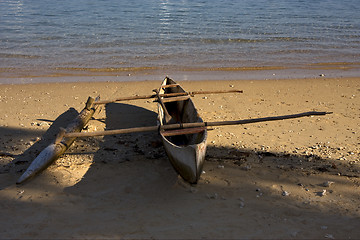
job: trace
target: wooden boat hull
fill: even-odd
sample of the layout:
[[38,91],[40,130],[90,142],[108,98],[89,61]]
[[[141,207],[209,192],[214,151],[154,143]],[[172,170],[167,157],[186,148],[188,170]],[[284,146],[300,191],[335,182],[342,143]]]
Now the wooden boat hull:
[[[164,132],[160,132],[163,144],[168,157],[172,165],[182,178],[192,184],[197,183],[201,175],[205,158],[206,150],[207,130],[204,128],[197,133],[169,136]],[[166,114],[161,104],[158,104],[158,123],[162,125],[174,123],[199,122],[204,122],[199,116],[195,107],[191,99],[189,99],[166,103],[165,102],[166,110],[172,118],[170,121],[166,121],[165,114]],[[173,84],[171,85],[177,84],[172,80],[166,77],[159,90],[160,94],[166,93],[185,92],[179,85],[172,87],[164,87],[162,86]]]

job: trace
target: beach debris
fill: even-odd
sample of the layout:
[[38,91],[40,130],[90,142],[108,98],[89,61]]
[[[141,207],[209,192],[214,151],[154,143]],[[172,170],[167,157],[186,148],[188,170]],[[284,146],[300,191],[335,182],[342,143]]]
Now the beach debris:
[[210,199],[218,199],[218,194],[216,193],[212,194],[206,194],[207,198]]
[[245,206],[245,201],[243,197],[241,197],[237,200],[241,201],[239,203],[239,207],[242,208],[246,207]]
[[190,187],[190,192],[193,193],[197,193],[198,191],[198,189],[194,187]]
[[256,192],[258,192],[260,193],[255,196],[258,198],[260,197],[264,194],[262,193],[260,188],[258,188],[257,187]]
[[289,196],[291,194],[288,192],[283,190],[282,192],[282,196]]
[[319,74],[320,77],[325,77],[325,74]]
[[327,191],[328,190],[323,189],[322,191],[317,193],[318,196],[322,197],[326,195]]
[[243,168],[243,170],[247,171],[251,170],[251,165],[247,164],[249,165],[245,165]]
[[0,157],[14,157],[14,154],[13,154],[6,152],[0,152]]
[[326,234],[324,237],[328,239],[335,239],[333,235],[331,234]]
[[327,181],[321,184],[323,185],[321,186],[325,187],[329,187],[333,184],[335,183],[331,181]]
[[224,169],[224,165],[218,165],[217,168],[222,169]]
[[51,125],[47,122],[39,122],[41,123],[37,122],[33,122],[32,121],[31,126],[49,126]]

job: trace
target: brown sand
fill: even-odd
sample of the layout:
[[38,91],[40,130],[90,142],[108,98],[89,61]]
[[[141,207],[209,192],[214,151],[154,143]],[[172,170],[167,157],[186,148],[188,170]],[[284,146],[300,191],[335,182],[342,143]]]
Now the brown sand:
[[[242,89],[244,94],[196,95],[193,100],[204,120],[209,121],[231,120],[290,114],[314,110],[335,112],[330,115],[239,126],[216,127],[209,131],[208,150],[203,174],[198,184],[191,186],[178,177],[167,159],[157,133],[142,133],[82,139],[75,142],[68,152],[41,174],[25,184],[15,185],[16,181],[34,158],[53,138],[60,126],[66,126],[83,107],[87,97],[100,94],[103,99],[125,96],[150,94],[153,89],[159,87],[160,81],[104,83],[62,83],[19,85],[0,85],[1,130],[0,195],[0,238],[174,238],[179,239],[218,238],[310,238],[314,239],[333,238],[353,239],[360,238],[360,141],[359,137],[360,113],[360,78],[328,79],[323,78],[304,80],[230,81],[185,81],[181,83],[186,90],[213,90]],[[108,104],[89,124],[88,131],[152,125],[156,124],[156,104],[150,100],[137,100],[132,102]]]

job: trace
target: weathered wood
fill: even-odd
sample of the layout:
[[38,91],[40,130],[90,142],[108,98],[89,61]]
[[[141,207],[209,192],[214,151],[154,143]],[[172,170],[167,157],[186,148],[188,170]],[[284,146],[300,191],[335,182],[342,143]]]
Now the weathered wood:
[[230,121],[206,122],[185,123],[179,124],[173,124],[158,126],[141,127],[124,129],[110,130],[93,132],[81,133],[66,133],[64,137],[88,137],[101,136],[121,134],[130,133],[140,132],[157,131],[177,129],[191,128],[202,127],[219,126],[230,125],[238,125],[254,123],[281,120],[297,118],[309,116],[330,114],[333,112],[325,112],[309,111],[311,112],[306,112],[295,114],[261,118],[249,119]]
[[134,96],[118,98],[117,99],[107,100],[97,101],[94,103],[95,105],[100,104],[105,104],[117,102],[123,101],[134,100],[146,99],[155,98],[156,96],[156,94],[152,94],[150,95]]
[[[180,129],[172,133],[182,136],[168,138],[164,136],[163,131],[160,131],[160,135],[163,143],[164,149],[172,165],[178,174],[186,181],[192,184],[196,184],[198,181],[201,175],[206,153],[207,128],[204,128],[196,134],[188,134],[184,135],[178,133],[186,131],[195,131],[194,127],[190,129]],[[170,113],[178,123],[199,122],[204,122],[199,116],[194,104],[190,98],[190,96],[179,96],[177,97],[166,98],[162,100],[179,101],[173,104],[166,104]],[[164,87],[178,83],[167,77],[163,81],[158,91],[161,93],[176,93],[180,92],[187,93],[179,84],[177,87],[163,89]],[[158,117],[160,126],[171,124],[170,122],[166,121],[160,104],[158,104]]]
[[85,126],[94,114],[97,108],[98,107],[93,105],[95,99],[89,97],[85,107],[73,121],[65,129],[61,129],[54,143],[51,144],[47,147],[35,158],[27,169],[23,174],[15,183],[20,184],[29,179],[33,177],[45,169],[64,153],[71,145],[75,141],[76,137],[71,137],[65,136],[65,132],[80,132]]
[[167,88],[178,87],[181,85],[177,84],[167,84],[169,85],[164,85],[160,87],[164,89]]
[[191,97],[189,96],[180,96],[176,97],[166,98],[162,99],[162,102],[166,103],[168,102],[183,101],[187,100]]
[[162,98],[161,97],[158,90],[154,90],[156,94],[157,98],[157,100],[163,109],[166,121],[169,122],[172,118],[170,114],[169,114],[165,105]]
[[193,91],[188,93],[191,95],[191,96],[199,94],[215,94],[230,93],[243,93],[243,91],[241,90],[217,90],[215,91]]
[[[169,97],[184,96],[188,95],[192,96],[202,94],[214,94],[233,93],[243,93],[243,91],[241,90],[220,90],[216,91],[196,91],[180,93],[173,93],[163,94],[159,94],[160,96],[165,98]],[[156,94],[152,94],[150,95],[134,96],[118,98],[117,99],[107,100],[97,101],[93,103],[95,104],[105,104],[123,101],[137,100],[146,99],[157,98],[157,96]]]

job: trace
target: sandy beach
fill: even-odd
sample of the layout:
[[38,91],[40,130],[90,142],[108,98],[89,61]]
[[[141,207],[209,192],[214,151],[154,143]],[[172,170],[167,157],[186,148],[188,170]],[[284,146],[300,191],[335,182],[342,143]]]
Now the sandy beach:
[[[158,133],[153,132],[78,139],[66,153],[38,176],[23,184],[15,185],[17,180],[41,150],[53,141],[60,127],[65,127],[83,108],[88,96],[100,96],[102,100],[126,96],[147,95],[160,85],[161,81],[52,83],[0,85],[0,239],[7,239],[129,238],[182,239],[270,239],[360,239],[360,99],[360,78],[344,78],[332,79],[321,77],[312,79],[203,81],[178,81],[187,91],[240,89],[243,93],[197,95],[192,98],[204,121],[234,120],[292,114],[310,111],[323,111],[334,112],[329,115],[236,126],[213,127],[209,130],[207,155],[203,173],[198,185],[190,185],[178,177],[169,162],[162,146]],[[91,131],[156,125],[157,107],[152,99],[106,104],[93,118],[84,131]]]

